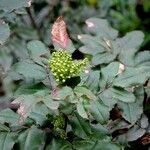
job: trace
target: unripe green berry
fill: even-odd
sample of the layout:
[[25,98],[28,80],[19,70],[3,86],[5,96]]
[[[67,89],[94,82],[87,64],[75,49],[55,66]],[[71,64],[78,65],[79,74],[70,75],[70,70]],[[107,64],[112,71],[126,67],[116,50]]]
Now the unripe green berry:
[[66,80],[67,79],[75,76],[79,76],[78,75],[82,70],[84,70],[84,69],[88,62],[88,60],[86,57],[85,59],[80,61],[76,61],[76,62],[72,60],[71,55],[66,51],[61,49],[61,50],[52,53],[52,57],[50,61],[49,62],[51,70],[57,82],[61,83],[60,84],[65,82]]

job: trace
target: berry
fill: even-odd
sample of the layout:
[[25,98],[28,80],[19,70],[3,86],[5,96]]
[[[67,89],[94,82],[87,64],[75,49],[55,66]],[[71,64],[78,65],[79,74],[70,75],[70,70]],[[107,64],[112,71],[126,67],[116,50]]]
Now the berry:
[[85,68],[88,62],[88,59],[86,58],[83,60],[77,61],[73,61],[71,55],[66,51],[62,49],[60,50],[52,53],[52,58],[49,60],[50,68],[57,82],[59,82],[61,84],[65,82],[67,78],[68,79],[72,77],[78,76],[81,71]]

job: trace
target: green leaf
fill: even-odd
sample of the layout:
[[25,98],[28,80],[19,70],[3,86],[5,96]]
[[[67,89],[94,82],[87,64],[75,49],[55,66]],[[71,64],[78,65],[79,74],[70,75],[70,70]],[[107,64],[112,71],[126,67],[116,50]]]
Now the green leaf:
[[3,150],[11,150],[13,147],[15,143],[16,139],[16,134],[15,133],[7,132],[0,132],[0,149]]
[[128,142],[129,141],[134,141],[138,139],[143,136],[146,132],[146,130],[141,128],[137,125],[136,125],[129,130],[128,131],[124,136],[128,137],[126,138]]
[[77,104],[77,111],[81,117],[86,118],[84,119],[88,119],[88,116],[85,109],[83,102],[83,98],[80,98]]
[[57,110],[59,106],[59,102],[58,101],[54,101],[51,97],[50,95],[46,96],[45,96],[43,100],[44,104],[49,108],[53,110]]
[[91,101],[88,109],[89,109],[90,114],[94,117],[94,119],[98,121],[99,122],[101,123],[99,124],[105,124],[109,119],[109,107],[105,105],[101,102],[100,103],[97,99],[96,101]]
[[26,80],[32,79],[33,80],[36,82],[38,82],[44,80],[46,77],[46,72],[44,68],[38,65],[33,63],[34,62],[29,61],[25,60],[27,61],[22,61],[17,63],[13,66],[13,70],[18,73],[24,76]]
[[100,37],[104,38],[104,37],[108,39],[115,39],[118,35],[118,31],[110,27],[107,21],[108,20],[102,19],[94,18],[90,18],[86,20],[86,24],[87,24],[89,30],[93,33],[99,36]]
[[9,132],[10,130],[8,127],[0,123],[0,132],[4,131]]
[[48,90],[46,91],[50,90],[46,88],[44,84],[40,83],[36,83],[38,84],[26,84],[20,85],[18,89],[16,90],[14,94],[16,96],[14,97],[21,95],[26,95],[33,94],[41,90]]
[[110,88],[111,93],[112,91],[112,96],[113,98],[123,102],[130,103],[135,102],[135,97],[133,93],[127,91],[122,88],[118,88],[112,87],[114,88]]
[[139,87],[140,88],[137,88],[135,93],[136,97],[136,101],[134,103],[130,103],[118,102],[118,105],[122,112],[122,114],[123,118],[132,124],[133,124],[140,118],[142,113],[143,113],[143,105],[144,93],[143,88]]
[[144,52],[139,52],[135,57],[135,66],[150,66],[150,51],[142,51]]
[[[8,24],[4,23],[1,23],[0,21],[0,45],[3,45],[9,37],[10,33],[10,30]],[[1,1],[0,4],[1,5]],[[0,7],[1,7],[2,6],[0,6]]]
[[52,98],[58,100],[63,100],[67,98],[69,96],[73,94],[73,92],[72,88],[68,87],[69,86],[65,86],[59,89],[55,89],[53,93],[52,94]]
[[99,80],[100,87],[103,87],[104,89],[104,87],[109,85],[110,83],[111,85],[116,76],[119,70],[119,63],[117,62],[113,62],[111,63],[105,67],[101,69],[101,73],[100,82]]
[[18,143],[19,143],[18,145],[20,150],[39,150],[44,148],[45,140],[45,135],[43,131],[34,126],[32,126],[32,127],[22,132],[21,133],[18,138]]
[[47,48],[46,47],[42,42],[37,40],[35,40],[28,42],[27,47],[27,48],[29,52],[29,56],[36,62],[42,65],[43,64],[42,61],[43,60],[45,59],[41,56],[44,56],[48,58],[50,57],[50,55]]
[[105,52],[106,50],[106,48],[103,41],[98,37],[94,36],[86,35],[87,34],[83,35],[79,35],[80,39],[79,37],[80,41],[86,46],[79,47],[81,48],[79,50],[83,53],[92,55],[96,55],[96,54]]
[[[73,53],[75,50],[75,48],[72,41],[71,40],[70,38],[66,47],[65,46],[65,50],[69,52],[69,53]],[[62,46],[55,42],[53,42],[53,43],[55,50],[57,50],[64,49]]]
[[107,89],[106,89],[101,92],[100,93],[98,96],[103,102],[106,106],[108,106],[110,110],[112,109],[117,102],[117,100],[116,99],[112,97],[112,93],[109,88]]
[[81,117],[76,113],[74,114],[76,115],[69,117],[70,124],[71,122],[72,129],[74,133],[75,134],[79,137],[83,138],[84,139],[88,137],[91,133],[91,128],[89,123],[87,122]]
[[114,81],[114,85],[116,86],[125,87],[129,87],[139,85],[144,83],[150,76],[150,67],[148,66],[140,66],[142,67],[134,68],[130,67],[126,67],[125,71],[117,77]]
[[37,124],[42,126],[47,119],[46,115],[50,113],[50,111],[45,105],[41,103],[37,103],[34,108],[33,107],[31,114],[30,112],[29,118],[30,118],[36,121],[36,125]]
[[93,65],[106,64],[111,62],[116,58],[117,54],[110,52],[104,52],[106,53],[101,53],[94,55],[92,59],[92,63]]
[[8,71],[8,69],[9,71],[12,64],[13,60],[12,56],[9,52],[8,48],[4,46],[3,46],[1,47],[0,48],[0,64],[4,71],[4,73]]
[[119,45],[120,49],[121,47],[122,52],[125,52],[127,49],[128,53],[130,49],[135,49],[139,50],[138,49],[141,45],[144,39],[144,35],[143,32],[139,31],[133,31],[128,33],[123,37],[121,38],[116,40],[118,45]]
[[92,140],[82,140],[78,141],[75,141],[73,144],[74,149],[81,150],[93,150],[91,149],[96,150],[122,150],[122,147],[118,145],[117,144],[107,140],[94,140],[96,141]]
[[17,9],[23,7],[29,7],[30,5],[29,6],[29,1],[27,0],[10,0],[12,1],[8,0],[1,0],[0,3],[0,10],[9,11],[13,11],[11,10]]
[[95,93],[99,90],[99,86],[100,72],[99,70],[90,70],[88,74],[86,74],[84,73],[81,77],[81,84],[83,84],[87,86],[93,93]]
[[41,99],[40,99],[34,95],[22,95],[20,96],[11,103],[16,104],[20,104],[20,108],[19,106],[18,112],[21,116],[22,120],[23,119],[27,118],[36,104],[37,103],[41,101]]
[[10,109],[8,108],[6,109],[5,109],[1,111],[0,112],[0,122],[2,123],[6,123],[4,122],[11,124],[11,125],[15,125],[19,123],[19,118],[20,116],[16,113]]
[[53,138],[51,142],[46,148],[46,150],[72,150],[72,148],[71,144],[67,141],[62,139],[57,139]]
[[86,95],[88,99],[89,98],[90,100],[94,100],[97,99],[95,95],[88,89],[85,87],[81,86],[77,86],[74,88],[74,92],[80,97],[84,95],[85,97]]
[[116,40],[117,50],[118,48],[120,52],[119,56],[119,60],[124,64],[128,66],[134,66],[134,58],[136,53],[139,49],[140,46],[144,39],[144,34],[140,31],[133,31],[128,33],[124,36],[125,37]]

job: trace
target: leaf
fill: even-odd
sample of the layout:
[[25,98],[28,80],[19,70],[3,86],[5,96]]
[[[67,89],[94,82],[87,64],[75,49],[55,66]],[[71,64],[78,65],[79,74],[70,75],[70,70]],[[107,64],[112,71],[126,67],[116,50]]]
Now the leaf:
[[13,147],[15,143],[16,139],[16,134],[11,132],[0,132],[0,146],[1,150],[11,150]]
[[[7,24],[4,22],[0,20],[0,45],[3,45],[9,37],[10,34],[10,30],[8,24]],[[1,7],[1,1],[0,3],[0,9]]]
[[150,51],[145,51],[137,53],[137,55],[135,57],[135,66],[150,66]]
[[110,90],[112,93],[112,97],[118,100],[123,102],[130,103],[135,102],[135,98],[134,94],[125,90],[121,88],[117,88],[113,87],[114,88],[110,88]]
[[37,97],[33,95],[22,95],[16,99],[11,103],[14,104],[20,104],[20,106],[17,112],[21,115],[20,120],[20,122],[24,121],[25,118],[27,118],[36,104],[37,103],[41,101],[42,100],[37,99]]
[[92,59],[92,63],[93,65],[106,64],[111,62],[116,58],[117,54],[109,52],[104,52],[106,53],[100,53],[96,55],[94,55]]
[[39,150],[44,148],[45,140],[45,135],[43,131],[34,126],[32,126],[32,127],[22,132],[21,133],[18,138],[18,143],[19,143],[18,145],[20,150],[30,150],[28,149],[35,150],[33,149]]
[[8,127],[0,123],[0,132],[4,131],[9,132],[10,130]]
[[30,1],[28,0],[10,0],[12,1],[8,0],[1,0],[0,3],[0,10],[8,11],[12,11],[12,10],[24,7],[29,7],[30,5]]
[[[132,124],[136,124],[134,123],[140,118],[142,113],[143,113],[143,105],[144,93],[143,88],[140,87],[135,89],[136,101],[134,103],[130,103],[118,102],[119,109],[120,107],[121,109],[123,118]],[[138,96],[137,94],[138,92]]]
[[110,27],[107,21],[108,20],[102,19],[94,18],[90,18],[86,20],[86,24],[87,24],[89,30],[93,33],[99,36],[100,37],[104,37],[111,40],[112,38],[112,40],[116,38],[118,35],[118,31]]
[[125,71],[117,77],[114,81],[114,85],[116,86],[123,87],[127,87],[136,86],[144,83],[150,76],[150,67],[146,66],[140,66],[142,67],[134,68],[130,67],[126,67]]
[[45,96],[43,100],[44,104],[49,108],[53,110],[57,110],[59,106],[59,102],[58,101],[54,101],[51,97],[50,95],[46,96]]
[[146,130],[141,128],[137,125],[136,125],[128,131],[125,136],[127,137],[127,141],[134,141],[143,136],[146,132]]
[[11,125],[15,125],[19,123],[19,118],[20,116],[16,113],[10,109],[8,108],[6,109],[5,109],[1,111],[0,112],[0,122],[2,123],[6,123],[4,122],[11,124]]
[[35,81],[33,82],[38,82],[44,80],[46,77],[46,72],[44,68],[38,65],[37,65],[30,61],[22,61],[17,63],[13,66],[13,70],[18,73],[24,76],[26,80],[32,79],[33,80]]
[[86,34],[84,35],[78,35],[78,39],[86,46],[82,46],[79,50],[83,53],[92,55],[96,55],[96,54],[105,52],[107,50],[104,44],[104,43],[99,37],[87,35]]
[[67,98],[72,95],[73,95],[73,91],[70,87],[66,86],[63,87],[59,89],[55,89],[52,93],[52,95],[51,95],[53,99],[59,100],[63,100]]
[[105,140],[85,140],[75,141],[73,144],[73,148],[79,150],[93,150],[91,149],[96,150],[122,150],[122,147],[118,145],[117,144],[110,141],[103,139]]
[[88,116],[84,107],[83,100],[84,99],[80,98],[77,104],[77,111],[82,118],[88,119]]
[[48,58],[50,57],[50,55],[47,48],[46,47],[42,42],[37,40],[35,40],[28,42],[27,47],[27,48],[29,52],[29,56],[36,62],[42,65],[43,65],[42,60],[44,60],[44,56]]
[[94,117],[94,119],[98,121],[99,122],[101,123],[99,124],[104,124],[108,121],[109,117],[109,107],[108,107],[102,103],[97,100],[98,101],[91,101],[88,109],[90,114]]
[[15,97],[21,95],[26,95],[33,94],[41,90],[46,90],[44,91],[48,90],[46,91],[50,90],[46,88],[44,84],[40,83],[34,84],[29,83],[31,84],[26,84],[20,85],[16,91],[15,91],[14,95]]
[[1,47],[0,48],[0,64],[2,67],[5,73],[6,72],[9,70],[10,70],[13,60],[12,56],[9,52],[8,48],[3,46]]
[[76,113],[75,114],[75,115],[71,117],[69,117],[69,122],[71,123],[72,129],[75,135],[77,135],[79,137],[84,139],[88,137],[91,133],[91,128],[89,123],[87,122],[81,117]]
[[75,49],[70,39],[69,40],[69,36],[67,32],[66,25],[66,24],[62,16],[58,17],[56,21],[54,23],[52,27],[51,36],[52,34],[52,40],[54,45],[57,51],[58,50],[61,48],[64,48],[65,49],[71,53],[73,53],[73,52]]
[[82,83],[88,87],[93,93],[96,93],[99,89],[99,85],[100,71],[98,70],[90,70],[89,73],[85,74],[85,72],[81,77],[81,83]]
[[113,62],[111,63],[105,67],[101,69],[101,73],[100,82],[99,80],[100,87],[103,87],[104,89],[104,87],[109,85],[110,83],[111,85],[118,72],[119,68],[119,63],[117,62]]
[[77,86],[74,88],[74,92],[80,97],[83,95],[87,96],[87,98],[91,99],[89,100],[93,100],[97,99],[95,95],[88,89],[85,87],[81,86]]
[[51,142],[46,148],[46,150],[72,150],[72,148],[71,144],[67,141],[62,139],[57,139],[53,138]]
[[41,103],[37,103],[34,108],[33,107],[31,114],[30,112],[29,118],[30,118],[36,121],[36,124],[40,125],[41,127],[47,119],[46,115],[50,113],[50,110],[46,107],[47,106]]
[[125,36],[119,39],[117,39],[117,42],[123,53],[124,52],[127,50],[133,49],[137,49],[138,51],[138,49],[141,45],[144,39],[144,35],[143,32],[139,31],[134,31],[127,33]]

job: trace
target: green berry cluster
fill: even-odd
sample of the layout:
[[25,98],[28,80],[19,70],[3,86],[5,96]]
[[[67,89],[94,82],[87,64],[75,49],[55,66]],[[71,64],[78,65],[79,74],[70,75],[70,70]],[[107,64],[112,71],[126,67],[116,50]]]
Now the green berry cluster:
[[86,58],[83,60],[77,61],[73,61],[71,55],[66,51],[62,49],[60,50],[52,53],[52,57],[49,62],[51,70],[57,82],[62,83],[63,83],[68,79],[72,77],[78,76],[80,72],[84,69],[88,62],[88,59]]
[[64,118],[62,116],[58,116],[53,120],[52,124],[53,122],[54,128],[55,129],[59,128],[60,129],[64,127]]

